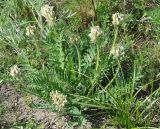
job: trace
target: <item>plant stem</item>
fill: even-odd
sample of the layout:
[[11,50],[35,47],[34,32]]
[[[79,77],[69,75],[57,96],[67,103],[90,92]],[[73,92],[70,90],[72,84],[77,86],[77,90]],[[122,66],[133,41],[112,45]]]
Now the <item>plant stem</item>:
[[[118,34],[118,27],[116,26],[114,26],[114,40],[113,38],[112,49],[115,45],[117,40]],[[111,54],[110,52],[108,59],[110,59],[111,55]]]
[[113,44],[114,46],[117,40],[118,34],[118,27],[116,25],[114,29],[114,35]]
[[78,76],[82,75],[81,74],[81,59],[79,51],[77,45],[76,47],[76,43],[74,46],[75,46],[77,52],[78,60]]
[[97,45],[97,54],[96,67],[96,72],[98,70],[99,62],[99,47],[97,43],[96,47]]
[[95,0],[91,0],[93,8],[93,9],[95,16],[93,19],[95,21],[97,19],[96,8]]

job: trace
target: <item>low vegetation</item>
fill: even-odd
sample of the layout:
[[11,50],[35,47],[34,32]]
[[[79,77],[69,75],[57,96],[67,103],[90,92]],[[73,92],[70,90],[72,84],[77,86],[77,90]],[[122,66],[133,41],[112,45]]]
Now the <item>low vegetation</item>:
[[79,127],[84,126],[90,117],[100,115],[105,116],[106,120],[100,128],[110,125],[110,126],[129,129],[133,129],[153,127],[157,128],[160,127],[160,88],[159,86],[160,80],[160,1],[158,0],[51,0],[0,0],[0,83],[9,83],[19,91],[24,94],[28,94],[37,96],[46,102],[46,104],[37,105],[33,103],[29,103],[30,107],[45,108],[56,112],[60,115],[68,115],[72,117],[69,123],[70,128],[74,126]]

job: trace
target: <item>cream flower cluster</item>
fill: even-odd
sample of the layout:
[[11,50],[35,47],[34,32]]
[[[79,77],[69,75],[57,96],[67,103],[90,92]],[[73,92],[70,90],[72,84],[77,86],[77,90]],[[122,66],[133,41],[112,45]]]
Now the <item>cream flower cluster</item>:
[[65,96],[56,90],[57,91],[54,91],[50,92],[50,96],[52,100],[55,105],[56,110],[60,111],[64,108],[66,101],[67,103],[66,97],[67,96]]
[[93,26],[92,28],[91,26],[91,31],[89,35],[90,38],[92,42],[95,42],[98,36],[99,37],[100,36],[102,32],[99,26]]
[[10,69],[10,75],[13,77],[17,76],[20,72],[20,68],[16,65],[13,65]]
[[36,28],[37,27],[33,26],[30,25],[26,27],[26,35],[29,36],[34,35],[34,32]]
[[112,46],[112,48],[110,52],[114,57],[121,57],[119,56],[124,55],[124,47],[121,45],[115,45],[117,46]]
[[45,5],[41,7],[41,14],[44,18],[45,16],[45,18],[49,25],[51,25],[52,24],[54,19],[53,6]]
[[125,20],[124,19],[124,15],[120,13],[114,13],[116,14],[112,14],[112,24],[115,25],[119,25],[121,21]]

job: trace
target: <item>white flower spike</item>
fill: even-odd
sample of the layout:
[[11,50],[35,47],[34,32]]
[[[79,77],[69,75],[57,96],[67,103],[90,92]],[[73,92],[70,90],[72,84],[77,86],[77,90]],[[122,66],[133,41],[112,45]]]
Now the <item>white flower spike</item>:
[[56,110],[60,111],[64,108],[66,101],[67,103],[66,97],[67,96],[65,96],[56,90],[57,91],[54,91],[50,92],[50,96],[52,100],[55,105]]
[[20,68],[16,65],[13,65],[10,69],[10,75],[13,77],[17,76],[20,72]]
[[125,20],[124,19],[124,15],[120,13],[114,13],[116,14],[112,14],[112,24],[115,25],[119,25],[121,21]]
[[102,32],[99,26],[93,26],[92,28],[91,26],[91,31],[89,35],[89,36],[91,40],[91,42],[95,42],[98,36],[99,37],[100,36]]
[[41,14],[44,18],[45,16],[45,18],[49,25],[50,24],[51,25],[52,24],[55,17],[54,16],[53,10],[53,6],[45,5],[41,7]]
[[110,52],[115,58],[116,56],[116,58],[121,56],[124,55],[124,47],[121,45],[115,45],[117,46],[112,46],[112,48]]
[[33,26],[30,25],[26,27],[26,35],[29,36],[34,35],[34,32],[36,28],[37,27]]

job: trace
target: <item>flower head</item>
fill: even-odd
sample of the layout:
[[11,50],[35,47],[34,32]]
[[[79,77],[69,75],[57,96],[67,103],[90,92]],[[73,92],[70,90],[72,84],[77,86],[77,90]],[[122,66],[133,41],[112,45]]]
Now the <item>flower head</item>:
[[92,42],[96,41],[97,37],[99,37],[102,32],[103,31],[101,31],[99,26],[93,26],[95,27],[91,27],[91,31],[89,35],[90,38]]
[[124,15],[120,13],[114,13],[116,14],[112,14],[112,24],[115,25],[119,25],[122,20],[123,22],[124,16]]
[[29,36],[34,35],[35,27],[36,26],[32,26],[30,25],[26,27],[26,35]]
[[121,45],[115,45],[117,46],[113,46],[110,52],[114,57],[118,57],[122,55],[124,55],[124,47]]
[[69,40],[71,44],[73,44],[78,41],[78,39],[79,37],[75,35],[73,35],[69,37]]
[[20,68],[16,65],[13,65],[10,69],[10,75],[13,77],[17,76],[20,72]]
[[56,90],[57,91],[54,91],[50,92],[50,96],[52,100],[55,105],[56,110],[61,111],[65,105],[66,101],[67,103],[66,97],[67,96],[65,96]]
[[46,21],[50,24],[52,24],[54,19],[53,6],[45,5],[41,7],[41,14],[44,18],[45,16]]

